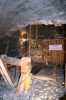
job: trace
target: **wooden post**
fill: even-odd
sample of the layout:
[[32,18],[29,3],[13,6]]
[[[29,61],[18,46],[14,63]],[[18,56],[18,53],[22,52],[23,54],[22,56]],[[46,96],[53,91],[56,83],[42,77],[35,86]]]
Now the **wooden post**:
[[[57,58],[56,49],[55,51],[55,60],[54,64],[55,62],[54,66],[53,71],[54,69],[53,75],[56,80],[57,67]],[[55,46],[56,44],[56,38],[57,38],[55,33]]]
[[36,25],[36,28],[35,33],[36,31],[35,36],[37,40],[38,38],[38,25]]
[[12,57],[8,57],[5,55],[1,55],[1,58],[3,62],[9,64],[17,66],[21,66],[21,59],[19,59]]
[[1,68],[0,67],[0,72],[3,78],[7,85],[8,85],[8,81],[7,81],[5,76]]
[[8,42],[5,52],[6,56],[7,55],[9,46],[9,44]]
[[29,58],[30,56],[30,44],[31,32],[31,24],[30,26],[29,37]]
[[38,25],[36,25],[35,35],[36,41],[36,45],[38,48]]
[[13,89],[15,89],[13,84],[5,68],[3,64],[1,58],[0,61],[0,65],[1,73],[4,79],[5,77],[6,79],[5,83],[7,80],[8,82],[12,88]]
[[18,86],[19,93],[21,93],[23,89],[27,90],[28,88],[29,90],[31,82],[30,75],[30,68],[31,64],[30,66],[31,62],[31,58],[29,57],[24,57],[20,60],[22,61],[21,70],[21,76],[19,81]]
[[66,87],[66,63],[65,65],[65,89]]
[[[20,94],[24,88],[26,90],[30,88],[30,84],[31,84],[30,71],[31,68],[30,67],[31,67],[31,58],[30,57],[24,57],[20,59],[14,58],[13,57],[8,57],[6,55],[1,55],[1,59],[0,59],[0,73],[1,73],[1,75],[2,75],[6,83],[9,83],[12,88],[12,89],[15,89],[18,90]],[[16,88],[14,86],[8,74],[7,70],[6,69],[4,65],[3,62],[8,64],[15,65],[15,66],[20,66],[21,67],[21,76],[20,78],[18,84]],[[4,61],[2,62],[2,61]]]

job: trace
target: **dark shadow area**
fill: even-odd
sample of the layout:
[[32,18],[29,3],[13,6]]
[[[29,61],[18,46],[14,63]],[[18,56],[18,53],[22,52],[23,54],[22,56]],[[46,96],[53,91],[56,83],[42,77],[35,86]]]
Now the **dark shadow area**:
[[64,96],[59,99],[60,100],[66,100],[66,94],[65,92]]
[[36,64],[36,65],[32,67],[31,73],[33,74],[37,74],[44,66],[44,64],[40,63]]
[[[11,38],[6,36],[4,39],[5,40],[0,40],[0,56],[2,54],[6,54],[8,56],[15,57],[19,56],[18,48],[17,44],[18,40],[17,38]],[[8,46],[8,50],[7,48]],[[4,42],[3,43],[3,41],[4,41]]]
[[4,100],[4,99],[0,97],[0,100]]
[[43,68],[45,69],[52,70],[52,68],[54,68],[55,63],[50,62],[49,61],[47,66],[45,63],[36,63],[32,68],[31,73],[36,74]]

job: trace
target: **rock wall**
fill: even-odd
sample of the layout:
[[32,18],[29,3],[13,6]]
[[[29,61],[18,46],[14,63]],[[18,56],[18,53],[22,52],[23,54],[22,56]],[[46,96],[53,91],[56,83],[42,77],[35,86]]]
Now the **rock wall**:
[[47,25],[53,24],[59,26],[57,25],[65,24],[66,22],[66,0],[0,0],[0,30],[2,27],[3,32],[1,31],[0,33],[4,33],[9,34],[13,31],[16,31],[22,29],[22,27],[24,27],[31,24],[37,23],[41,23]]

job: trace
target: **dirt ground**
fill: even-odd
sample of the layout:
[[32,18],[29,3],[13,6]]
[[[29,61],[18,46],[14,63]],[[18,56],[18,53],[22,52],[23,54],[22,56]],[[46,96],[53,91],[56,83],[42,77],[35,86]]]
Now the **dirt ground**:
[[[17,92],[11,89],[9,85],[7,86],[2,77],[0,75],[0,100],[61,100],[60,98],[63,97],[66,92],[66,89],[65,89],[63,84],[64,80],[64,76],[62,68],[58,68],[60,69],[57,69],[57,74],[56,72],[57,76],[56,74],[56,80],[46,80],[36,79],[32,79],[32,84],[30,85],[30,89],[28,90],[22,90],[24,91],[20,94]],[[15,74],[13,70],[10,70],[11,78],[15,86],[18,80],[19,74],[17,71],[16,78],[14,81],[14,76]],[[48,74],[45,74],[49,72],[47,72],[43,75],[45,76]],[[63,98],[62,100],[65,100]]]

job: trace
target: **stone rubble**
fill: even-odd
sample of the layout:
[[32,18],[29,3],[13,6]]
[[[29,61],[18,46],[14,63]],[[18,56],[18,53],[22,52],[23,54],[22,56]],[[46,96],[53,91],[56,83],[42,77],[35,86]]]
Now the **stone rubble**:
[[1,80],[0,83],[0,98],[2,98],[2,100],[59,100],[59,98],[63,96],[66,91],[66,90],[62,84],[63,82],[63,74],[61,74],[60,76],[59,71],[56,78],[56,82],[55,80],[46,80],[32,79],[32,83],[29,90],[22,90],[24,91],[20,94],[17,92],[16,92],[13,90],[8,86],[7,86],[2,78],[0,80]]

